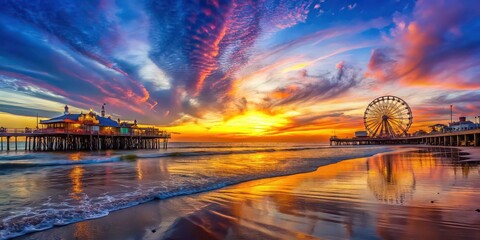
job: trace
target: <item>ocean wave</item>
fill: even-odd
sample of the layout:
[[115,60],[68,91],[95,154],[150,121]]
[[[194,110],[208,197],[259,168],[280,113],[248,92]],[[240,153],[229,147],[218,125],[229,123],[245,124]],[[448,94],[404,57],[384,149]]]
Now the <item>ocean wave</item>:
[[291,151],[299,151],[308,150],[321,149],[317,147],[303,147],[301,148],[277,148],[255,149],[234,150],[228,151],[196,151],[174,152],[161,153],[143,154],[138,154],[134,156],[141,158],[152,158],[173,157],[181,157],[200,156],[221,155],[244,154],[263,153],[268,152]]
[[[134,206],[154,199],[154,196],[148,197],[138,194],[136,198],[105,196],[94,201],[85,196],[80,205],[75,205],[68,202],[56,203],[47,202],[38,209],[26,208],[22,211],[18,211],[13,215],[3,219],[0,223],[0,239],[7,239],[17,237],[28,233],[45,230],[57,226],[65,225],[81,221],[103,217],[107,215],[112,211],[118,210]],[[134,196],[135,192],[129,195]]]
[[[241,145],[237,144],[233,145],[205,145],[199,144],[201,145],[192,145],[174,146],[176,145],[169,146],[169,149],[199,149],[197,148],[206,149],[229,149],[260,148],[258,147],[265,148],[279,148],[279,146],[277,145]],[[324,145],[316,144],[318,145],[311,144],[307,144],[309,145],[296,145],[290,146],[288,147],[293,147],[304,148],[302,147],[309,148],[315,148],[328,147],[328,145]]]
[[[257,148],[260,146],[251,145],[247,145],[243,146],[239,145],[231,145],[215,146],[217,145],[211,146],[193,145],[187,145],[185,146],[169,146],[169,149],[199,149],[197,148],[206,149],[223,149],[242,148]],[[261,146],[264,147],[274,147],[273,145],[269,145],[267,146]]]
[[22,154],[20,155],[0,155],[0,162],[3,161],[21,160],[30,159],[35,159],[39,157],[38,154]]
[[123,160],[128,161],[138,159],[176,157],[186,157],[203,156],[222,155],[245,154],[263,153],[285,151],[298,151],[320,149],[319,147],[294,147],[292,148],[266,148],[248,149],[234,150],[212,151],[195,151],[173,152],[167,152],[143,154],[136,154],[133,152],[132,154],[118,155],[111,157],[103,157],[89,158],[90,156],[84,159],[76,160],[72,160],[62,159],[55,155],[48,156],[48,160],[42,159],[38,155],[30,154],[6,156],[0,156],[0,169],[23,168],[55,166],[70,165],[93,164],[97,164],[121,161]]
[[23,168],[40,167],[51,166],[74,165],[91,164],[95,164],[113,162],[121,161],[122,160],[121,156],[115,156],[113,157],[99,158],[75,160],[27,160],[23,159],[14,161],[6,162],[0,162],[0,169]]
[[82,221],[106,216],[111,212],[131,207],[157,199],[164,199],[186,195],[194,194],[218,189],[243,182],[264,178],[275,177],[292,174],[313,171],[318,167],[311,167],[302,169],[290,170],[280,173],[272,173],[256,176],[251,175],[229,179],[195,179],[196,185],[190,181],[186,181],[179,183],[171,184],[167,187],[140,189],[127,193],[108,195],[108,193],[94,199],[90,198],[86,195],[83,196],[80,204],[76,203],[66,202],[56,203],[48,201],[36,209],[29,207],[16,212],[12,215],[1,220],[0,223],[0,239],[7,239],[16,237],[35,232]]
[[135,155],[139,158],[150,158],[171,157],[179,157],[200,156],[221,155],[242,154],[247,154],[265,152],[273,152],[277,150],[273,149],[256,149],[254,150],[245,150],[223,151],[195,151],[177,152],[161,153],[145,154],[141,154]]

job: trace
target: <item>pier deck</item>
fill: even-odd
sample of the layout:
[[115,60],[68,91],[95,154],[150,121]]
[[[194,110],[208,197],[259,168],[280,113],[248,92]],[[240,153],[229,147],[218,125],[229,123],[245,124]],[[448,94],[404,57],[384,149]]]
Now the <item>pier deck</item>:
[[[58,151],[81,150],[105,150],[112,149],[116,150],[127,149],[166,149],[168,146],[168,141],[172,136],[164,131],[156,133],[132,133],[124,134],[107,131],[88,131],[79,129],[75,130],[57,129],[40,129],[36,130],[26,129],[4,129],[0,134],[0,151],[10,151],[12,139],[14,142],[13,150],[18,150],[18,146],[19,138],[25,141],[24,150],[39,151]],[[3,142],[6,142],[5,147]]]
[[366,137],[352,138],[340,138],[334,137],[330,138],[330,145],[381,145],[404,144],[422,144],[444,146],[480,146],[480,129],[475,129],[471,130],[451,132],[431,134],[419,136],[413,136],[393,138],[370,138]]

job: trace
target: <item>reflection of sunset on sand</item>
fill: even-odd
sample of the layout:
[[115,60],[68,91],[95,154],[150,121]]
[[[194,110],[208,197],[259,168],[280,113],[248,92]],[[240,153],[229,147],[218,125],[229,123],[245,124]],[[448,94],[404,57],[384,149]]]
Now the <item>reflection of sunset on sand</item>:
[[[410,150],[345,161],[320,167],[314,172],[252,181],[206,193],[163,200],[140,205],[136,207],[112,213],[105,218],[89,221],[89,236],[95,238],[111,238],[122,237],[156,239],[160,238],[191,239],[310,239],[318,238],[337,239],[353,238],[450,239],[480,239],[480,215],[475,210],[480,199],[480,169],[478,164],[473,162],[463,163],[456,149],[424,148],[420,150]],[[82,222],[36,234],[41,238],[78,235]],[[258,163],[268,163],[268,157],[259,154]],[[115,231],[109,231],[107,236],[106,230],[115,225]],[[227,168],[218,165],[216,169]],[[174,167],[168,170],[175,173]]]
[[92,239],[93,236],[90,233],[89,229],[92,227],[90,223],[86,222],[80,222],[75,228],[74,234],[73,234],[75,239]]
[[72,197],[76,200],[81,200],[80,194],[81,195],[83,191],[82,186],[82,177],[84,173],[84,169],[80,166],[75,166],[71,171],[69,175],[70,179],[71,179],[72,189]]
[[[378,155],[368,159],[358,159],[321,167],[315,172],[268,180],[258,183],[247,183],[231,189],[220,190],[217,194],[206,194],[203,201],[210,202],[209,206],[183,218],[170,228],[170,236],[176,236],[193,226],[210,226],[219,221],[227,224],[226,229],[208,228],[210,237],[237,237],[298,238],[321,237],[325,238],[362,237],[374,236],[383,238],[403,236],[403,237],[428,236],[435,238],[446,236],[438,228],[448,230],[447,236],[480,236],[480,218],[474,210],[477,206],[473,205],[480,199],[478,191],[480,175],[457,176],[453,173],[455,168],[478,169],[478,165],[474,164],[467,166],[452,162],[451,158],[439,159],[436,154],[428,151],[419,151],[394,154]],[[449,155],[443,152],[439,155]]]
[[368,167],[368,176],[367,180],[369,188],[378,200],[390,203],[402,204],[411,197],[415,188],[415,176],[410,162],[406,161],[402,161],[403,156],[399,155],[389,155],[373,157],[367,161]]
[[[83,167],[80,165],[76,165],[76,166],[72,168],[68,176],[70,178],[71,182],[71,194],[72,198],[79,201],[82,200],[81,194],[83,193],[82,182],[82,178],[85,171]],[[80,152],[76,152],[68,155],[68,159],[72,161],[80,161],[83,154]]]

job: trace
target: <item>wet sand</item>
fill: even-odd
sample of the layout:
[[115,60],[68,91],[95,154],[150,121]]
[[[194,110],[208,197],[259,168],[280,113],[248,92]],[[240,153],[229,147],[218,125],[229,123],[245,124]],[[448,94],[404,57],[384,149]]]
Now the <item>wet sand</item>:
[[106,217],[77,223],[23,236],[19,239],[291,239],[343,239],[347,238],[374,239],[480,239],[480,212],[475,211],[480,208],[480,165],[466,158],[478,159],[478,151],[470,149],[470,155],[461,155],[456,148],[422,148],[414,151],[403,151],[344,161],[318,168],[315,172],[252,181],[210,192],[155,201],[111,213]]

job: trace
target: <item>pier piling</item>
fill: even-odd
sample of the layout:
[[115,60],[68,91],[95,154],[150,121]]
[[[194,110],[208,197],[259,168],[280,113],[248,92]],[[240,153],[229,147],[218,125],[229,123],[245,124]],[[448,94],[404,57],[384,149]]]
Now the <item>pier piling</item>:
[[0,132],[0,149],[4,151],[3,137],[6,137],[6,150],[10,152],[10,141],[13,136],[15,143],[14,149],[18,152],[18,137],[25,137],[24,146],[24,150],[39,151],[86,151],[109,150],[153,149],[166,149],[168,145],[169,134],[165,132],[157,132],[137,134],[132,133],[126,134],[95,133],[89,132],[76,132],[72,133],[67,131],[61,132],[52,132],[39,130],[35,132]]

